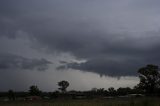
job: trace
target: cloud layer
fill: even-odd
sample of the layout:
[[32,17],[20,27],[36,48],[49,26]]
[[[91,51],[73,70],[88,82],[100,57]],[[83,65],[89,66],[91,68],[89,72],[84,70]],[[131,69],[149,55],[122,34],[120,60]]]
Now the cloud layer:
[[[87,71],[105,75],[116,76],[125,76],[136,75],[137,69],[147,64],[159,64],[160,60],[160,41],[159,31],[160,25],[160,16],[158,12],[160,9],[157,5],[160,1],[154,0],[151,2],[148,0],[124,0],[120,1],[114,0],[105,0],[99,1],[81,0],[55,1],[45,0],[47,1],[39,0],[30,1],[20,0],[12,1],[6,0],[2,0],[0,3],[1,10],[0,11],[0,36],[6,36],[12,39],[20,36],[17,32],[21,31],[26,33],[25,37],[26,35],[30,39],[32,43],[32,47],[38,50],[44,50],[50,54],[57,52],[58,53],[68,53],[73,56],[77,59],[77,61],[82,59],[86,61],[82,63],[72,62],[66,63],[59,67],[60,70],[64,67],[70,68],[78,70]],[[11,62],[7,62],[4,66],[11,66],[23,68],[32,69],[43,64],[48,64],[49,62],[43,59],[41,60],[30,60],[22,58],[16,63],[18,57],[13,57],[15,58]],[[19,67],[19,61],[21,64]]]
[[51,64],[51,62],[45,59],[31,59],[20,56],[19,56],[12,54],[0,54],[0,69],[1,71],[8,70],[31,70],[46,71],[44,70],[48,69],[48,64]]

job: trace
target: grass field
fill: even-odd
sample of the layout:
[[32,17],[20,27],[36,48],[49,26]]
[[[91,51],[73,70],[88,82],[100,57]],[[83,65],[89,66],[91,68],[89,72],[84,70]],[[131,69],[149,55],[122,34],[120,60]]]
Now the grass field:
[[24,102],[25,101],[21,102],[0,102],[0,106],[160,106],[160,98],[124,98],[118,99],[119,98],[115,99],[102,99],[86,100],[62,100],[44,101]]

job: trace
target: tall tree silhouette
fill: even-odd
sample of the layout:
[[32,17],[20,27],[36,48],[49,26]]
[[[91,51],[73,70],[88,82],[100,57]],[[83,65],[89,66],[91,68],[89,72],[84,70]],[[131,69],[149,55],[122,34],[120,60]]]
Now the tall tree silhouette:
[[59,90],[60,90],[64,93],[65,93],[68,86],[69,86],[69,82],[64,80],[59,82],[58,83],[59,88],[60,86]]
[[30,95],[35,96],[40,96],[41,92],[37,86],[33,85],[31,87],[30,85],[29,93]]
[[160,85],[160,78],[159,67],[155,65],[148,65],[145,67],[143,67],[138,70],[140,80],[140,84],[139,82],[138,87],[144,90],[145,90],[146,93],[150,94],[154,93],[154,92]]

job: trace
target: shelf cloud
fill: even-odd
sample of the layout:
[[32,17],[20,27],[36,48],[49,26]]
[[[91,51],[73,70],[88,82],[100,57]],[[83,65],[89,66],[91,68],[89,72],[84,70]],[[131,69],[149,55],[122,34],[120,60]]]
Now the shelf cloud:
[[[160,24],[160,17],[159,13],[160,7],[156,4],[160,4],[158,0],[152,0],[152,2],[149,0],[123,0],[119,1],[115,0],[103,0],[99,1],[95,0],[63,0],[59,1],[55,0],[33,0],[16,0],[12,1],[8,0],[0,0],[0,38],[5,37],[9,39],[15,39],[21,37],[26,37],[30,40],[31,44],[31,50],[43,50],[45,53],[45,55],[57,53],[59,54],[63,53],[67,53],[74,57],[78,61],[82,59],[86,61],[81,63],[73,62],[65,62],[61,63],[57,68],[59,70],[66,69],[66,68],[96,73],[101,75],[118,76],[136,76],[137,70],[138,68],[147,64],[160,64],[160,41],[160,30],[159,32]],[[0,56],[0,69],[12,68],[29,69],[46,70],[51,62],[46,59],[29,59],[24,57],[13,55],[8,56]],[[19,31],[24,33],[18,34]],[[0,52],[3,52],[2,48]],[[19,45],[20,47],[24,45]]]

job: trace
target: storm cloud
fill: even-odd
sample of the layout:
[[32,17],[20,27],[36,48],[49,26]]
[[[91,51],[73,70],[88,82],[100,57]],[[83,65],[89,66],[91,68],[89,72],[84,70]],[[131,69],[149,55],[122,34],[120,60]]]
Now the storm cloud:
[[51,64],[51,62],[45,59],[31,59],[20,56],[19,56],[12,54],[0,54],[0,69],[1,71],[10,70],[31,70],[46,71],[44,70],[48,69],[48,64]]
[[[17,34],[18,31],[23,31],[32,43],[31,46],[37,50],[41,50],[46,51],[46,54],[59,53],[67,53],[75,57],[76,61],[84,60],[86,61],[81,63],[73,62],[67,62],[60,65],[57,69],[66,69],[65,67],[73,69],[92,72],[105,75],[116,76],[135,76],[138,68],[147,64],[160,64],[160,41],[160,33],[159,29],[160,25],[160,16],[158,12],[160,9],[157,5],[158,0],[154,0],[151,2],[148,0],[124,0],[120,1],[114,0],[104,0],[100,1],[96,0],[91,1],[89,0],[69,0],[55,1],[45,0],[47,1],[39,0],[27,0],[29,1],[21,0],[10,1],[8,0],[1,0],[0,3],[1,8],[0,13],[0,36],[6,36],[13,39],[22,35]],[[43,59],[41,60],[29,60],[22,58],[20,67],[15,62],[15,58],[11,62],[13,62],[12,66],[17,67],[32,69],[38,65],[39,66],[44,63],[44,64],[48,64],[49,62]],[[2,63],[2,67],[9,66],[10,62],[4,65]]]

